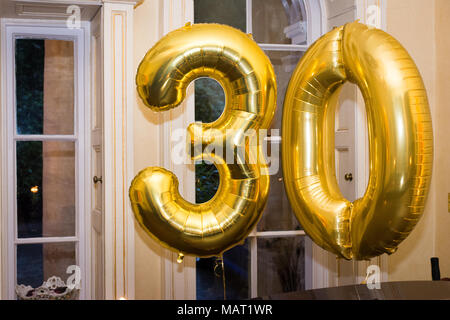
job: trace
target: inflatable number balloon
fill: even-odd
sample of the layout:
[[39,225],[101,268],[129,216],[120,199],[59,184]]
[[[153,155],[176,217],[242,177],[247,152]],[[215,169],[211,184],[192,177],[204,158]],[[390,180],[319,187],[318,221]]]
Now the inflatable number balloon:
[[204,159],[215,163],[220,175],[220,183],[217,193],[209,202],[193,205],[182,198],[178,190],[178,180],[170,171],[156,167],[150,167],[139,173],[132,182],[129,193],[134,214],[142,227],[163,245],[180,253],[204,257],[219,255],[245,239],[259,220],[267,199],[269,187],[269,177],[260,146],[250,148],[244,134],[249,130],[257,131],[269,127],[276,107],[276,82],[272,65],[264,53],[249,36],[231,27],[214,24],[195,24],[186,26],[170,33],[160,40],[145,56],[139,67],[136,80],[139,94],[146,105],[157,112],[178,106],[184,100],[186,89],[190,82],[200,77],[210,77],[215,79],[223,86],[226,97],[226,105],[222,116],[213,123],[201,124],[192,124],[187,128],[191,135],[191,149],[202,149],[211,144],[232,151],[235,160],[239,157],[238,147],[246,151],[245,157],[256,161],[239,160],[228,164],[219,154],[211,153],[193,156],[194,160]]
[[[283,113],[282,140],[284,180],[289,199],[297,217],[306,232],[317,244],[343,258],[359,260],[366,259],[385,253],[392,254],[413,229],[422,215],[431,179],[433,148],[432,123],[425,88],[417,68],[405,49],[393,38],[384,32],[358,23],[351,23],[342,27],[336,28],[318,40],[306,53],[294,72],[287,91]],[[345,199],[340,192],[335,175],[334,140],[335,111],[340,90],[346,80],[357,84],[363,95],[366,106],[369,135],[370,173],[367,190],[364,196],[352,203]]]

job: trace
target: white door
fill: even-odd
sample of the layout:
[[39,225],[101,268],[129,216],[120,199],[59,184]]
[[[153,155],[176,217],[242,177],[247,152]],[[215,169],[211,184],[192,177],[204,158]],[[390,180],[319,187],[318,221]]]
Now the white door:
[[104,197],[103,176],[103,112],[102,63],[101,18],[102,12],[100,10],[91,23],[91,52],[92,82],[93,86],[92,97],[91,134],[92,148],[91,152],[92,156],[91,162],[92,170],[92,176],[91,185],[92,191],[91,214],[91,224],[92,222],[91,238],[92,278],[91,295],[93,299],[104,299],[104,205],[103,201]]
[[[339,106],[336,112],[335,135],[335,147],[336,175],[341,192],[350,201],[354,201],[357,197],[356,181],[357,177],[356,164],[356,130],[357,90],[356,86],[346,83],[342,89],[339,100]],[[354,0],[335,1],[327,0],[327,32],[337,27],[349,22],[353,22],[356,18],[356,8]],[[330,279],[332,285],[340,286],[356,284],[360,282],[358,276],[358,263],[341,259],[333,261],[330,258],[331,262],[329,266],[331,274],[335,275],[334,279]]]
[[[340,96],[339,105],[336,116],[335,148],[336,170],[336,175],[340,189],[344,197],[350,201],[356,200],[356,187],[355,180],[357,177],[356,173],[355,130],[357,91],[355,86],[349,84],[345,84]],[[337,286],[357,284],[358,266],[356,262],[343,260],[337,260]]]
[[[346,83],[342,90],[339,101],[339,107],[336,113],[335,139],[336,175],[341,192],[348,200],[352,201],[363,196],[367,185],[368,175],[368,152],[367,129],[364,101],[361,94],[355,85]],[[355,21],[358,17],[361,22],[382,28],[382,9],[379,2],[356,0],[326,0],[325,32],[342,25]],[[361,283],[365,278],[368,265],[376,265],[380,267],[382,281],[387,281],[386,266],[387,261],[385,256],[374,258],[369,261],[355,262],[335,259],[334,255],[328,254],[328,286],[339,286],[357,284]]]

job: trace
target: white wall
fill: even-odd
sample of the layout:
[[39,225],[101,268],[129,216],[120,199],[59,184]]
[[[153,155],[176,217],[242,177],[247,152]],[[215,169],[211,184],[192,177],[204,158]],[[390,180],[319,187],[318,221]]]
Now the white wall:
[[[450,119],[444,96],[448,92],[443,85],[448,79],[443,63],[448,65],[445,53],[449,53],[448,33],[449,25],[446,18],[450,12],[449,2],[445,0],[432,0],[428,1],[416,0],[388,0],[387,5],[387,31],[399,40],[415,61],[422,75],[428,94],[433,123],[435,146],[435,155],[433,175],[430,192],[424,215],[409,237],[399,246],[399,250],[389,258],[389,281],[419,280],[431,280],[430,257],[437,256],[442,258],[441,268],[442,274],[450,275],[450,260],[448,256],[448,250],[450,235],[447,231],[450,225],[449,214],[447,210],[447,194],[449,190],[449,172],[448,167],[450,163],[446,150],[446,141],[450,135],[447,123]],[[437,23],[439,17],[439,26]]]

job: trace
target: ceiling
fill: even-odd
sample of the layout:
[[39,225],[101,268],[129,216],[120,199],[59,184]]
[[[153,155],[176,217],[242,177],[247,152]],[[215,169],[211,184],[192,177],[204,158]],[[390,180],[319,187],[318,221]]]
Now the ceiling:
[[83,0],[79,1],[69,0],[0,0],[0,17],[5,18],[36,19],[54,19],[63,20],[68,18],[72,14],[66,12],[68,7],[71,5],[76,4],[80,7],[81,20],[88,21],[95,15],[102,3],[102,0]]

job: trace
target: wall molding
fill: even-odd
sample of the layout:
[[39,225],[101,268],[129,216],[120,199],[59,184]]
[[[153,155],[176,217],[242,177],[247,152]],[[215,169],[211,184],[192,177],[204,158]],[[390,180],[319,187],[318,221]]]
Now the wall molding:
[[135,280],[134,275],[134,220],[128,196],[128,189],[133,177],[133,109],[135,97],[133,58],[133,10],[134,2],[118,1],[109,1],[105,0],[103,8],[103,52],[104,66],[103,70],[104,84],[104,156],[105,220],[105,299],[134,299]]

